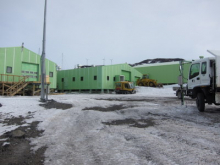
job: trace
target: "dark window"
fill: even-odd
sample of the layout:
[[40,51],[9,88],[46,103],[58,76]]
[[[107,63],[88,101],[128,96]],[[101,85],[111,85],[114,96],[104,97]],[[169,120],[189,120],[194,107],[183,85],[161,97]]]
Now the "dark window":
[[97,76],[94,76],[94,80],[97,80]]
[[81,81],[83,81],[83,77],[81,77]]
[[6,73],[12,73],[12,67],[7,66]]
[[116,81],[116,77],[115,78],[114,76],[113,81]]
[[49,77],[53,77],[53,72],[49,72]]
[[109,76],[107,76],[107,81],[109,81]]
[[64,82],[64,78],[62,78],[61,81]]
[[202,74],[206,74],[207,62],[203,62],[201,68],[201,72]]
[[196,64],[191,65],[190,72],[189,79],[191,79],[199,75],[200,67],[200,63],[196,63]]
[[26,73],[29,73],[29,71],[26,71]]
[[75,77],[72,77],[72,81],[75,81]]
[[30,74],[33,74],[35,72],[30,71]]

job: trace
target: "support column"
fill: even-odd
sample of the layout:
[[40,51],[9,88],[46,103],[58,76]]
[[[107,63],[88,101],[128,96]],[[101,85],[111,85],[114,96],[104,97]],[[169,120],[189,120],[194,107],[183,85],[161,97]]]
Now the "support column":
[[3,97],[4,94],[4,84],[3,82],[2,94]]
[[36,89],[35,84],[33,84],[32,95],[33,97],[35,93],[35,87]]

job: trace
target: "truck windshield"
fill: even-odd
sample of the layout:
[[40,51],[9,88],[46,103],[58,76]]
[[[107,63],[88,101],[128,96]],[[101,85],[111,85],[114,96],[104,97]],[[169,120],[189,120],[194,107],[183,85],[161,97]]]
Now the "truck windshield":
[[145,78],[149,79],[149,76],[147,75],[143,75],[142,79],[146,79]]
[[121,83],[116,83],[116,87],[121,87]]
[[130,89],[134,88],[134,87],[133,83],[129,83],[129,85]]
[[200,65],[200,63],[195,63],[197,64],[192,64],[190,70],[189,80],[190,79],[191,79],[199,75]]

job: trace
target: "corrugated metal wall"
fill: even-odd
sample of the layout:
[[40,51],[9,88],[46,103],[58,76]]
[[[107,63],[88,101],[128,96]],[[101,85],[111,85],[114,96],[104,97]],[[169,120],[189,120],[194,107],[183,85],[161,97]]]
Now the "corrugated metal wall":
[[129,79],[131,79],[128,81],[135,81],[135,77],[140,77],[143,75],[142,74],[133,68],[126,64],[119,64],[117,65],[101,66],[85,68],[74,69],[70,70],[66,70],[58,71],[58,81],[57,79],[58,85],[58,90],[97,90],[102,89],[100,90],[110,89],[114,89],[115,85],[116,78],[116,75],[123,75]]
[[[5,48],[0,48],[0,74],[19,75],[17,76],[25,75],[29,75],[30,77],[31,78],[27,81],[40,81],[40,58],[41,56],[25,48],[17,47],[9,47]],[[46,59],[45,63],[46,67],[46,75],[49,76],[49,72],[53,72],[53,77],[49,78],[51,83],[49,88],[56,88],[57,84],[56,82],[57,78],[56,64],[50,60]],[[11,73],[7,73],[7,67],[12,67],[12,71]],[[34,72],[36,73],[31,73]]]
[[[178,77],[180,74],[179,67],[179,63],[175,62],[177,63],[173,63],[165,64],[164,63],[153,65],[155,64],[150,64],[143,66],[133,67],[143,74],[148,74],[151,79],[155,79],[156,80],[160,83],[167,84],[171,84],[178,83]],[[187,82],[188,75],[190,64],[188,63],[189,64],[184,64],[184,77],[187,79],[184,79],[184,82]]]

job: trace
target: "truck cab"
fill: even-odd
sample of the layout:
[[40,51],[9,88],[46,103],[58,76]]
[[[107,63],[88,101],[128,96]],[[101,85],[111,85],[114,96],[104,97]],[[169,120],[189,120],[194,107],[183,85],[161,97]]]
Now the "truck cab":
[[208,88],[212,86],[213,85],[214,71],[214,58],[210,58],[212,57],[208,58],[203,58],[199,60],[193,61],[190,68],[189,72],[187,85],[188,87],[188,95],[192,97],[193,98],[195,98],[197,93],[200,89],[201,87],[206,88],[204,87]]
[[201,58],[198,60],[192,61],[192,63],[189,72],[187,86],[186,91],[186,95],[191,97],[192,98],[196,98],[196,104],[199,111],[204,111],[205,107],[205,103],[211,104],[213,103],[216,105],[220,105],[220,51],[213,51],[209,50],[207,51],[216,57]]

